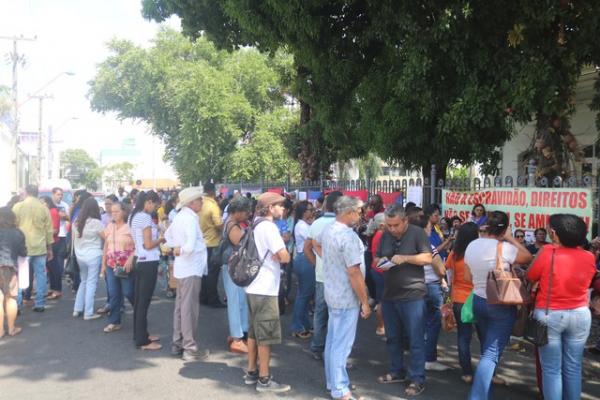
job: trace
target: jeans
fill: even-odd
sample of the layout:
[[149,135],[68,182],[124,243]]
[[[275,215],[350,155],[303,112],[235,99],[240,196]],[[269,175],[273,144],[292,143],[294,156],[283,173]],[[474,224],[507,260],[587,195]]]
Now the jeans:
[[228,266],[223,264],[222,269],[223,282],[227,298],[227,309],[230,337],[238,339],[244,337],[244,332],[248,332],[248,309],[245,292],[243,288],[238,286],[232,281],[228,271]]
[[375,287],[375,293],[371,294],[370,292],[370,297],[376,299],[379,303],[382,301],[384,288],[384,275],[378,272],[373,269],[370,269],[369,272],[374,283]]
[[328,322],[328,309],[324,295],[324,282],[315,282],[315,307],[313,319],[313,328],[314,330],[310,346],[310,350],[315,353],[323,353],[325,348],[326,339]]
[[53,244],[53,259],[47,263],[50,288],[50,290],[62,292],[62,279],[64,267],[66,248],[66,237],[59,237],[57,242]]
[[40,255],[38,256],[29,256],[29,280],[30,284],[28,288],[22,292],[22,297],[28,300],[31,299],[31,295],[33,287],[34,278],[36,283],[36,288],[35,307],[45,307],[45,300],[47,289],[46,260],[47,255]]
[[411,382],[423,384],[425,380],[425,315],[426,313],[425,298],[412,300],[402,301],[391,301],[383,300],[381,304],[387,340],[387,347],[390,359],[390,374],[402,377],[406,375],[403,357],[403,337],[409,341],[410,347],[410,358],[409,377]]
[[85,317],[91,317],[94,313],[94,300],[99,276],[102,258],[101,254],[96,256],[88,257],[81,257],[77,256],[77,260],[79,265],[80,271],[81,282],[77,291],[74,307],[74,312],[83,312]]
[[315,286],[315,269],[310,263],[304,254],[300,253],[295,257],[293,264],[293,268],[298,278],[298,289],[294,305],[291,329],[294,332],[302,332],[312,329],[312,323],[309,317],[309,305],[310,299],[314,296]]
[[[208,271],[207,275],[203,276],[202,279],[200,295],[200,303],[206,305],[214,305],[220,303],[218,292],[218,286],[219,274],[221,270],[221,266],[215,266],[210,263],[208,265]],[[207,247],[207,260],[210,260],[211,254],[217,247]]]
[[109,294],[108,302],[110,310],[108,316],[108,320],[110,324],[121,325],[121,310],[124,302],[124,298],[127,298],[133,307],[134,301],[134,286],[133,277],[125,278],[119,278],[115,276],[113,268],[107,267],[106,270],[106,275],[107,291]]
[[463,375],[473,375],[473,371],[470,348],[473,330],[474,327],[472,323],[463,323],[461,320],[461,312],[463,305],[462,303],[453,303],[453,311],[455,319],[457,323],[457,344],[459,359],[459,363],[461,367]]
[[492,379],[497,365],[505,347],[509,342],[513,327],[516,320],[517,312],[516,306],[498,305],[490,305],[485,298],[474,295],[473,300],[473,309],[480,335],[481,349],[481,357],[475,375],[469,399],[479,399],[486,400],[491,398],[491,393]]
[[359,308],[341,309],[328,308],[329,319],[324,357],[326,381],[327,387],[330,391],[333,398],[341,398],[350,392],[350,383],[346,367],[347,360],[354,344],[357,327],[359,312]]
[[134,277],[134,326],[133,333],[136,346],[144,346],[150,343],[147,325],[147,315],[149,306],[155,289],[157,278],[158,261],[147,261],[143,262],[136,262]]
[[426,310],[426,333],[425,344],[426,362],[432,362],[437,361],[437,344],[441,328],[441,308],[443,301],[443,297],[441,287],[439,283],[427,283]]
[[544,322],[548,328],[548,344],[538,348],[542,367],[543,385],[543,393],[546,400],[560,399],[569,400],[581,399],[581,381],[583,352],[591,328],[591,313],[589,307],[585,306],[579,308],[567,310],[550,310],[547,317],[544,309],[535,309],[534,315],[537,320]]

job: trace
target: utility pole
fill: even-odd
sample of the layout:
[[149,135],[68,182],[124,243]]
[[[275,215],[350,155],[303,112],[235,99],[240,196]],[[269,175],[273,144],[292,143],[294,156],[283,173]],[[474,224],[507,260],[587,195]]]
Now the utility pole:
[[54,96],[45,94],[44,95],[30,96],[30,98],[34,98],[39,100],[39,110],[38,133],[38,163],[37,167],[38,175],[38,185],[41,184],[44,176],[43,171],[43,117],[43,101],[47,99],[52,99]]
[[22,36],[0,36],[0,39],[9,40],[13,41],[13,51],[9,55],[12,62],[12,86],[13,116],[12,139],[11,148],[13,153],[12,158],[12,166],[13,168],[12,175],[14,179],[13,191],[18,194],[19,186],[18,143],[19,125],[19,114],[18,91],[18,66],[24,64],[24,57],[18,53],[18,41],[35,41],[37,37],[29,38]]

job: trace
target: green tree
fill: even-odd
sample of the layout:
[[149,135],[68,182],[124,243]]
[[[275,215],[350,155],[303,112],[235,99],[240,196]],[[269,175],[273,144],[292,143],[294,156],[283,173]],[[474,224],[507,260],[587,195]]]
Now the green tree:
[[144,49],[126,41],[115,40],[109,44],[112,55],[99,66],[95,79],[90,82],[90,99],[93,110],[104,112],[115,111],[120,118],[142,119],[151,125],[153,133],[161,138],[167,146],[165,158],[173,163],[181,181],[185,184],[194,184],[209,179],[219,180],[230,175],[232,153],[236,151],[237,145],[253,135],[262,116],[283,107],[285,95],[284,78],[277,73],[292,61],[289,56],[281,55],[274,61],[254,49],[245,48],[234,52],[219,51],[205,36],[191,40],[172,30],[164,30],[158,34],[151,49]]
[[62,176],[70,181],[73,187],[77,188],[82,187],[92,190],[98,190],[98,183],[102,175],[102,170],[97,163],[85,150],[79,149],[68,149],[60,153],[60,158],[61,172]]
[[[514,123],[538,120],[538,138],[547,138],[557,151],[573,141],[568,129],[568,121],[573,109],[571,100],[576,81],[584,65],[599,65],[600,2],[589,0],[491,2],[455,0],[442,2],[350,1],[291,2],[286,1],[253,2],[234,0],[184,2],[177,0],[143,0],[145,16],[161,20],[174,13],[180,16],[186,32],[193,35],[204,31],[226,49],[253,44],[270,53],[282,45],[293,54],[299,71],[293,92],[306,105],[301,114],[303,129],[298,131],[305,143],[316,143],[319,148],[331,148],[336,157],[344,159],[363,155],[372,150],[384,159],[401,162],[408,168],[421,168],[427,177],[433,163],[443,177],[450,160],[465,164],[480,162],[486,171],[495,171],[499,157],[498,148],[512,136]],[[600,110],[599,94],[593,106]]]
[[374,154],[370,152],[365,156],[358,159],[359,179],[366,179],[368,178],[373,179],[377,179],[382,173],[381,160]]
[[116,191],[117,187],[121,185],[126,185],[131,183],[133,179],[133,171],[135,167],[132,163],[128,162],[122,162],[106,166],[103,170],[103,181],[107,183],[110,188],[113,192]]

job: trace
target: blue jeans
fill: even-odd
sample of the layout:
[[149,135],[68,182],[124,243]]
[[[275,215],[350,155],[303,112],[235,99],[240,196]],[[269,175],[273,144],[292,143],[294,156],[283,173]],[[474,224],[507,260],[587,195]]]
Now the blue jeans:
[[390,374],[401,377],[406,377],[406,372],[403,357],[403,338],[408,339],[410,346],[410,356],[409,377],[412,382],[422,384],[425,380],[425,315],[426,313],[425,298],[405,301],[391,301],[383,300],[381,304],[387,340],[387,347],[390,359]]
[[369,296],[375,299],[380,303],[382,301],[384,288],[384,276],[378,272],[370,268],[369,272],[373,281],[375,285],[375,291],[374,295]]
[[350,392],[350,382],[346,367],[347,360],[354,344],[357,327],[359,312],[359,308],[341,309],[336,309],[328,307],[329,318],[326,343],[324,355],[325,370],[327,389],[330,391],[333,398],[341,398]]
[[572,400],[581,399],[581,385],[582,363],[584,348],[591,328],[591,313],[589,308],[586,306],[569,310],[550,310],[547,317],[544,309],[535,309],[534,315],[537,320],[544,322],[548,328],[548,344],[538,348],[542,368],[543,392],[545,400],[553,400],[557,399]]
[[94,313],[94,301],[100,269],[102,256],[100,255],[87,258],[77,256],[77,260],[79,265],[80,271],[81,282],[77,291],[74,307],[74,312],[83,312],[85,317],[91,317]]
[[[470,349],[474,324],[470,323],[463,323],[461,320],[461,312],[463,305],[462,303],[453,303],[453,311],[457,325],[457,344],[459,359],[459,363],[461,367],[463,375],[473,375],[473,370]],[[475,326],[476,330],[477,326]]]
[[132,306],[134,301],[134,288],[133,277],[125,278],[120,278],[116,277],[112,268],[108,267],[106,269],[106,276],[107,290],[109,294],[108,302],[110,310],[108,316],[108,320],[110,324],[121,325],[121,310],[124,302],[124,298],[127,298]]
[[313,320],[313,325],[314,331],[310,346],[310,351],[317,353],[323,353],[325,348],[328,319],[328,310],[324,295],[324,283],[320,282],[315,282],[315,308]]
[[227,299],[227,308],[230,336],[233,338],[239,339],[244,337],[244,332],[248,332],[248,309],[245,291],[242,287],[237,286],[231,279],[229,274],[227,265],[222,265],[222,277]]
[[293,262],[293,269],[297,276],[298,280],[298,289],[294,305],[292,323],[291,328],[292,332],[302,332],[312,329],[312,323],[309,317],[309,305],[310,299],[314,296],[315,284],[315,269],[310,263],[306,257],[301,253],[296,256]]
[[426,297],[426,331],[425,346],[426,362],[432,362],[437,361],[437,344],[441,328],[441,308],[443,301],[443,297],[441,287],[439,283],[430,283],[426,285],[428,293]]
[[480,334],[481,350],[481,357],[475,375],[469,398],[475,400],[486,400],[491,398],[491,393],[492,379],[497,365],[505,347],[509,342],[513,327],[516,320],[517,312],[516,306],[496,305],[490,305],[485,298],[474,295],[473,300],[473,308]]
[[46,259],[47,255],[40,255],[38,256],[29,256],[30,285],[29,288],[22,292],[22,296],[26,299],[31,299],[32,283],[35,278],[36,284],[36,294],[34,307],[45,308],[45,299],[47,291]]

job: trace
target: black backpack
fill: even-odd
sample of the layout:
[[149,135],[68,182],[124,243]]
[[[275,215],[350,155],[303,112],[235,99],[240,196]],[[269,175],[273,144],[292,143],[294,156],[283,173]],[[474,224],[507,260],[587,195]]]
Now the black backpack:
[[265,218],[257,218],[254,222],[245,232],[239,244],[227,261],[229,274],[233,282],[238,286],[245,287],[251,284],[259,273],[261,267],[269,253],[269,250],[261,259],[257,249],[254,237],[254,229],[262,222],[268,220]]

